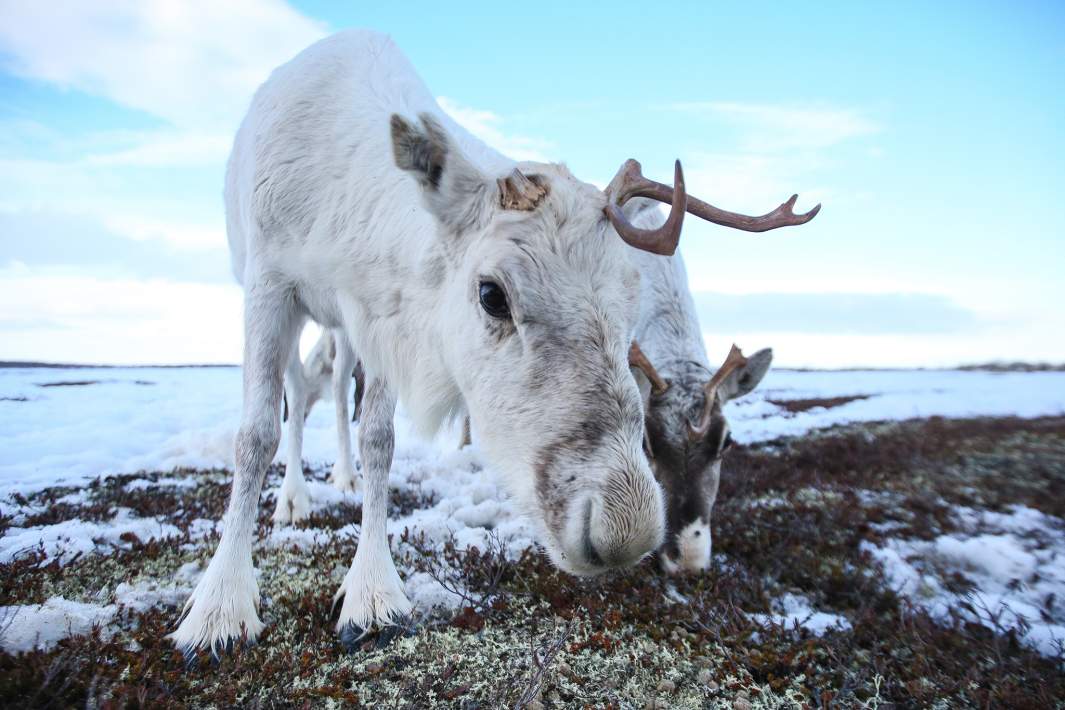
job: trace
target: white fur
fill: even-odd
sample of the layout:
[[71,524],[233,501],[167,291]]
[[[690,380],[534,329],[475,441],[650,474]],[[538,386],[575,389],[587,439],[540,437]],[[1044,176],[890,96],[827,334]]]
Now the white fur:
[[[532,211],[506,210],[498,182],[517,165],[478,141],[447,117],[404,57],[386,36],[351,30],[320,41],[277,70],[259,90],[237,134],[226,177],[227,230],[234,272],[245,288],[244,404],[228,523],[213,563],[226,570],[233,554],[249,561],[255,509],[266,466],[277,447],[283,369],[296,373],[292,349],[306,318],[342,333],[362,359],[368,387],[358,436],[365,483],[363,529],[355,559],[343,586],[342,624],[386,624],[409,610],[386,543],[387,481],[393,446],[392,417],[398,396],[420,431],[431,433],[466,405],[483,454],[539,529],[547,551],[563,568],[585,573],[636,562],[660,543],[665,525],[661,494],[641,450],[642,422],[639,394],[627,368],[627,350],[636,324],[639,277],[626,248],[603,217],[604,195],[560,165],[523,163],[520,169],[549,183],[547,198]],[[242,629],[252,638],[262,627],[254,613],[255,588],[218,573],[202,581],[174,638],[183,647],[214,646]],[[442,129],[449,149],[442,174],[423,173],[409,143],[393,145],[393,116],[419,146]],[[478,304],[477,288],[483,278],[505,286],[512,319],[492,319]],[[583,527],[567,524],[583,515]],[[292,500],[300,499],[294,477]]]
[[677,544],[679,553],[676,559],[671,558],[666,554],[661,555],[660,559],[664,571],[671,574],[679,572],[700,572],[708,568],[710,563],[712,547],[711,531],[709,523],[703,520],[695,520],[683,528],[677,535]]

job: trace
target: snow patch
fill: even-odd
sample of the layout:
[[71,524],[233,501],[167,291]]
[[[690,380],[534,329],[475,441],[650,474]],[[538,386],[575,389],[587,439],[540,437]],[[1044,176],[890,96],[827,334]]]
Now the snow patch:
[[[1025,506],[1012,506],[1006,514],[958,507],[955,517],[965,532],[942,535],[930,541],[890,539],[881,547],[864,541],[861,547],[883,566],[889,585],[935,618],[946,621],[954,614],[998,631],[1014,629],[1022,641],[1045,655],[1055,655],[1065,638],[1065,606],[1061,601],[1065,592],[1065,537],[1062,533],[1063,521]],[[957,590],[958,574],[969,589],[953,592],[944,581],[950,579]]]
[[25,528],[11,527],[0,540],[0,562],[7,563],[23,555],[42,549],[47,559],[56,559],[62,564],[70,563],[76,556],[108,551],[108,547],[126,547],[130,544],[122,540],[123,535],[134,535],[143,542],[179,536],[180,532],[175,526],[154,518],[135,517],[130,509],[120,508],[111,521],[102,523],[84,521],[75,519],[50,525]]
[[787,629],[802,628],[819,637],[831,629],[840,630],[849,630],[852,626],[847,618],[837,614],[815,610],[808,598],[802,595],[788,593],[772,601],[773,614],[751,613],[747,615],[762,624],[777,624]]
[[194,586],[165,586],[152,579],[151,581],[141,581],[136,584],[120,583],[115,589],[114,593],[116,604],[121,607],[137,612],[144,612],[154,607],[160,606],[167,607],[181,607],[192,592]]
[[104,637],[108,635],[106,624],[112,620],[117,612],[116,604],[103,606],[72,601],[57,596],[49,599],[43,604],[20,605],[0,607],[0,646],[7,652],[12,654],[26,652],[34,649],[49,650],[66,637],[89,634],[94,627],[100,627]]

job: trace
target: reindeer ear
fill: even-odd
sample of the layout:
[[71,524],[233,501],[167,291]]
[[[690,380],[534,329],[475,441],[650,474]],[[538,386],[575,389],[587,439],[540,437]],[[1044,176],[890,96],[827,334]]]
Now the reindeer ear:
[[425,205],[443,227],[457,235],[482,227],[489,217],[494,199],[498,199],[494,184],[453,147],[445,129],[431,114],[423,113],[419,117],[420,126],[416,126],[397,114],[391,116],[391,135],[394,158],[397,167],[413,174],[420,184]]
[[771,349],[763,349],[748,357],[746,365],[733,371],[721,385],[719,391],[723,400],[727,401],[741,397],[753,391],[765,376],[771,365],[773,354]]

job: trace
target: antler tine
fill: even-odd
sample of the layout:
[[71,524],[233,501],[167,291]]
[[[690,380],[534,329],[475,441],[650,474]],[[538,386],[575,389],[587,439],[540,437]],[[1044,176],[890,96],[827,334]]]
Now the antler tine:
[[[759,216],[750,216],[721,209],[694,197],[687,196],[686,211],[695,216],[713,223],[750,232],[763,232],[786,226],[795,226],[807,223],[819,213],[820,203],[804,214],[796,214],[792,211],[799,195],[793,195],[789,199],[770,212]],[[673,199],[674,189],[646,178],[641,174],[639,162],[629,159],[622,167],[607,189],[611,204],[623,205],[631,197],[645,197],[676,206]],[[679,172],[679,160],[676,167]]]
[[695,198],[690,198],[688,212],[700,218],[724,226],[751,232],[763,232],[786,226],[795,226],[807,223],[817,215],[821,208],[820,203],[806,213],[796,215],[792,210],[799,196],[795,193],[785,202],[772,211],[760,216],[749,216],[720,209]]
[[628,357],[630,366],[638,368],[646,375],[652,386],[652,393],[657,395],[663,393],[668,389],[669,385],[657,372],[653,365],[640,348],[636,340],[631,341]]
[[[662,255],[672,255],[677,247],[687,206],[687,196],[680,160],[675,163],[674,185],[672,189],[642,177],[640,163],[631,159],[625,162],[606,190],[608,202],[604,210],[615,229],[624,241],[635,248]],[[633,226],[625,216],[621,206],[633,196],[658,187],[668,195],[668,199],[660,200],[671,205],[670,213],[665,223],[657,229],[643,229]]]
[[743,367],[747,364],[747,360],[737,346],[733,344],[723,364],[714,374],[704,388],[705,396],[704,408],[698,423],[694,425],[689,422],[689,437],[690,441],[696,441],[704,437],[709,432],[714,401],[719,387],[728,376],[737,369]]

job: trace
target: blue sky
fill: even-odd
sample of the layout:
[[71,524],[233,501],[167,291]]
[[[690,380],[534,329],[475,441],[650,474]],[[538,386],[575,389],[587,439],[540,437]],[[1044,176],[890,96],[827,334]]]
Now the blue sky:
[[682,244],[712,357],[724,354],[733,339],[746,349],[773,346],[781,366],[941,365],[997,359],[1065,360],[1064,218],[1057,207],[1065,188],[1064,6],[1060,3],[818,3],[811,6],[699,2],[652,8],[645,3],[404,4],[237,2],[28,3],[0,1],[0,358],[100,362],[239,362],[241,292],[230,277],[220,194],[229,143],[252,92],[274,67],[331,30],[366,25],[392,34],[446,108],[473,132],[517,158],[563,160],[583,179],[604,185],[625,158],[637,157],[648,174],[667,180],[674,157],[684,161],[690,192],[728,209],[761,213],[798,191],[801,209],[822,201],[823,212],[806,227],[752,236],[688,220]]

